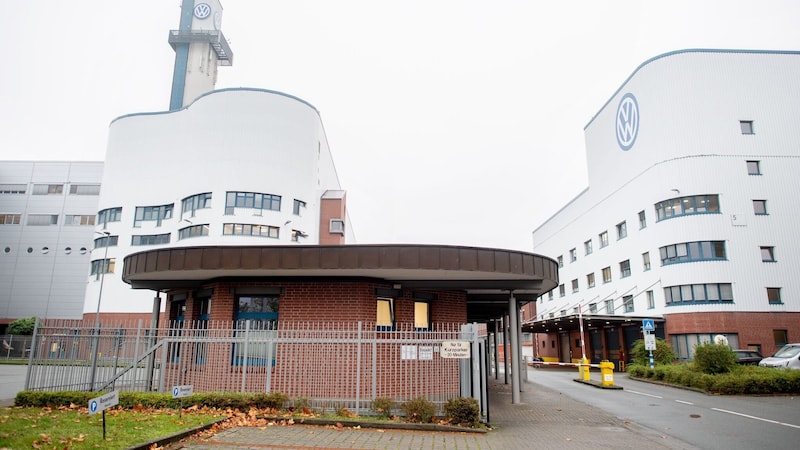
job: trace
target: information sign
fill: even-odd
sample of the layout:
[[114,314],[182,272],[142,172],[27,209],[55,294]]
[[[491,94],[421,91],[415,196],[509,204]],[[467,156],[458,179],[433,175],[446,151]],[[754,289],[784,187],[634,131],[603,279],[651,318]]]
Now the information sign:
[[444,341],[442,344],[440,354],[442,358],[452,358],[465,359],[471,357],[470,344],[468,341]]

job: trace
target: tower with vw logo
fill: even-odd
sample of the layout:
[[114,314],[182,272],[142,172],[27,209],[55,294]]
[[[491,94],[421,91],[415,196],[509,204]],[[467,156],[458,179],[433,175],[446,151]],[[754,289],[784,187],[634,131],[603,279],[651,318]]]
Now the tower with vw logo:
[[576,353],[578,310],[582,311],[592,360],[626,358],[635,340],[642,338],[641,320],[653,320],[656,335],[668,340],[680,359],[692,359],[694,346],[722,335],[733,348],[751,348],[769,355],[784,343],[800,341],[800,243],[795,228],[800,219],[796,196],[800,166],[800,107],[800,51],[686,50],[659,55],[641,64],[585,127],[589,187],[533,232],[534,252],[558,259],[562,286],[537,301],[535,317],[522,328],[535,334],[543,356],[564,361]]
[[201,95],[214,89],[217,78],[217,65],[231,66],[233,61],[233,54],[221,30],[222,6],[218,0],[182,0],[179,30],[170,30],[169,41],[176,53],[170,104],[170,110],[176,110],[185,106]]

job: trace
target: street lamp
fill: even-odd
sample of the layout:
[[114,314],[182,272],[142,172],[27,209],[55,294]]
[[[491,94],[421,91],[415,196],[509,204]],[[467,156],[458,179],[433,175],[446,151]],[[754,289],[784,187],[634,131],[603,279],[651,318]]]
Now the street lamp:
[[101,301],[105,274],[109,266],[107,257],[110,244],[110,237],[111,233],[107,231],[95,232],[95,234],[100,234],[104,236],[105,244],[104,256],[102,266],[99,268],[100,272],[100,283],[94,325],[94,335],[92,354],[90,381],[90,391],[94,391],[94,387],[97,365],[99,345],[99,336],[100,332],[99,327],[100,326],[99,319]]

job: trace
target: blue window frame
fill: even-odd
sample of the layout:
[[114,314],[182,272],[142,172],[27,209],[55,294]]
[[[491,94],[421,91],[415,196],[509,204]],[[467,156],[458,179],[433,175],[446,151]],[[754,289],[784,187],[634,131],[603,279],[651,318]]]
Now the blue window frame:
[[694,284],[670,286],[664,288],[665,300],[666,306],[673,306],[687,304],[697,304],[733,302],[732,284],[728,283],[710,283],[706,284]]
[[726,260],[726,250],[724,241],[698,241],[668,245],[660,248],[661,265],[666,265],[698,261]]
[[657,221],[659,221],[681,216],[699,214],[720,213],[720,208],[718,195],[713,194],[703,195],[671,198],[655,204],[655,209]]

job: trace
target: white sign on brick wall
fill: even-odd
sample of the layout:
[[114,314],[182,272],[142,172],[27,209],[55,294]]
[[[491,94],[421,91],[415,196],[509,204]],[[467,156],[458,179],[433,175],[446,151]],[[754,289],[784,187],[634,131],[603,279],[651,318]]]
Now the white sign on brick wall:
[[471,357],[470,344],[468,341],[443,341],[440,352],[442,358],[454,358],[465,359]]

